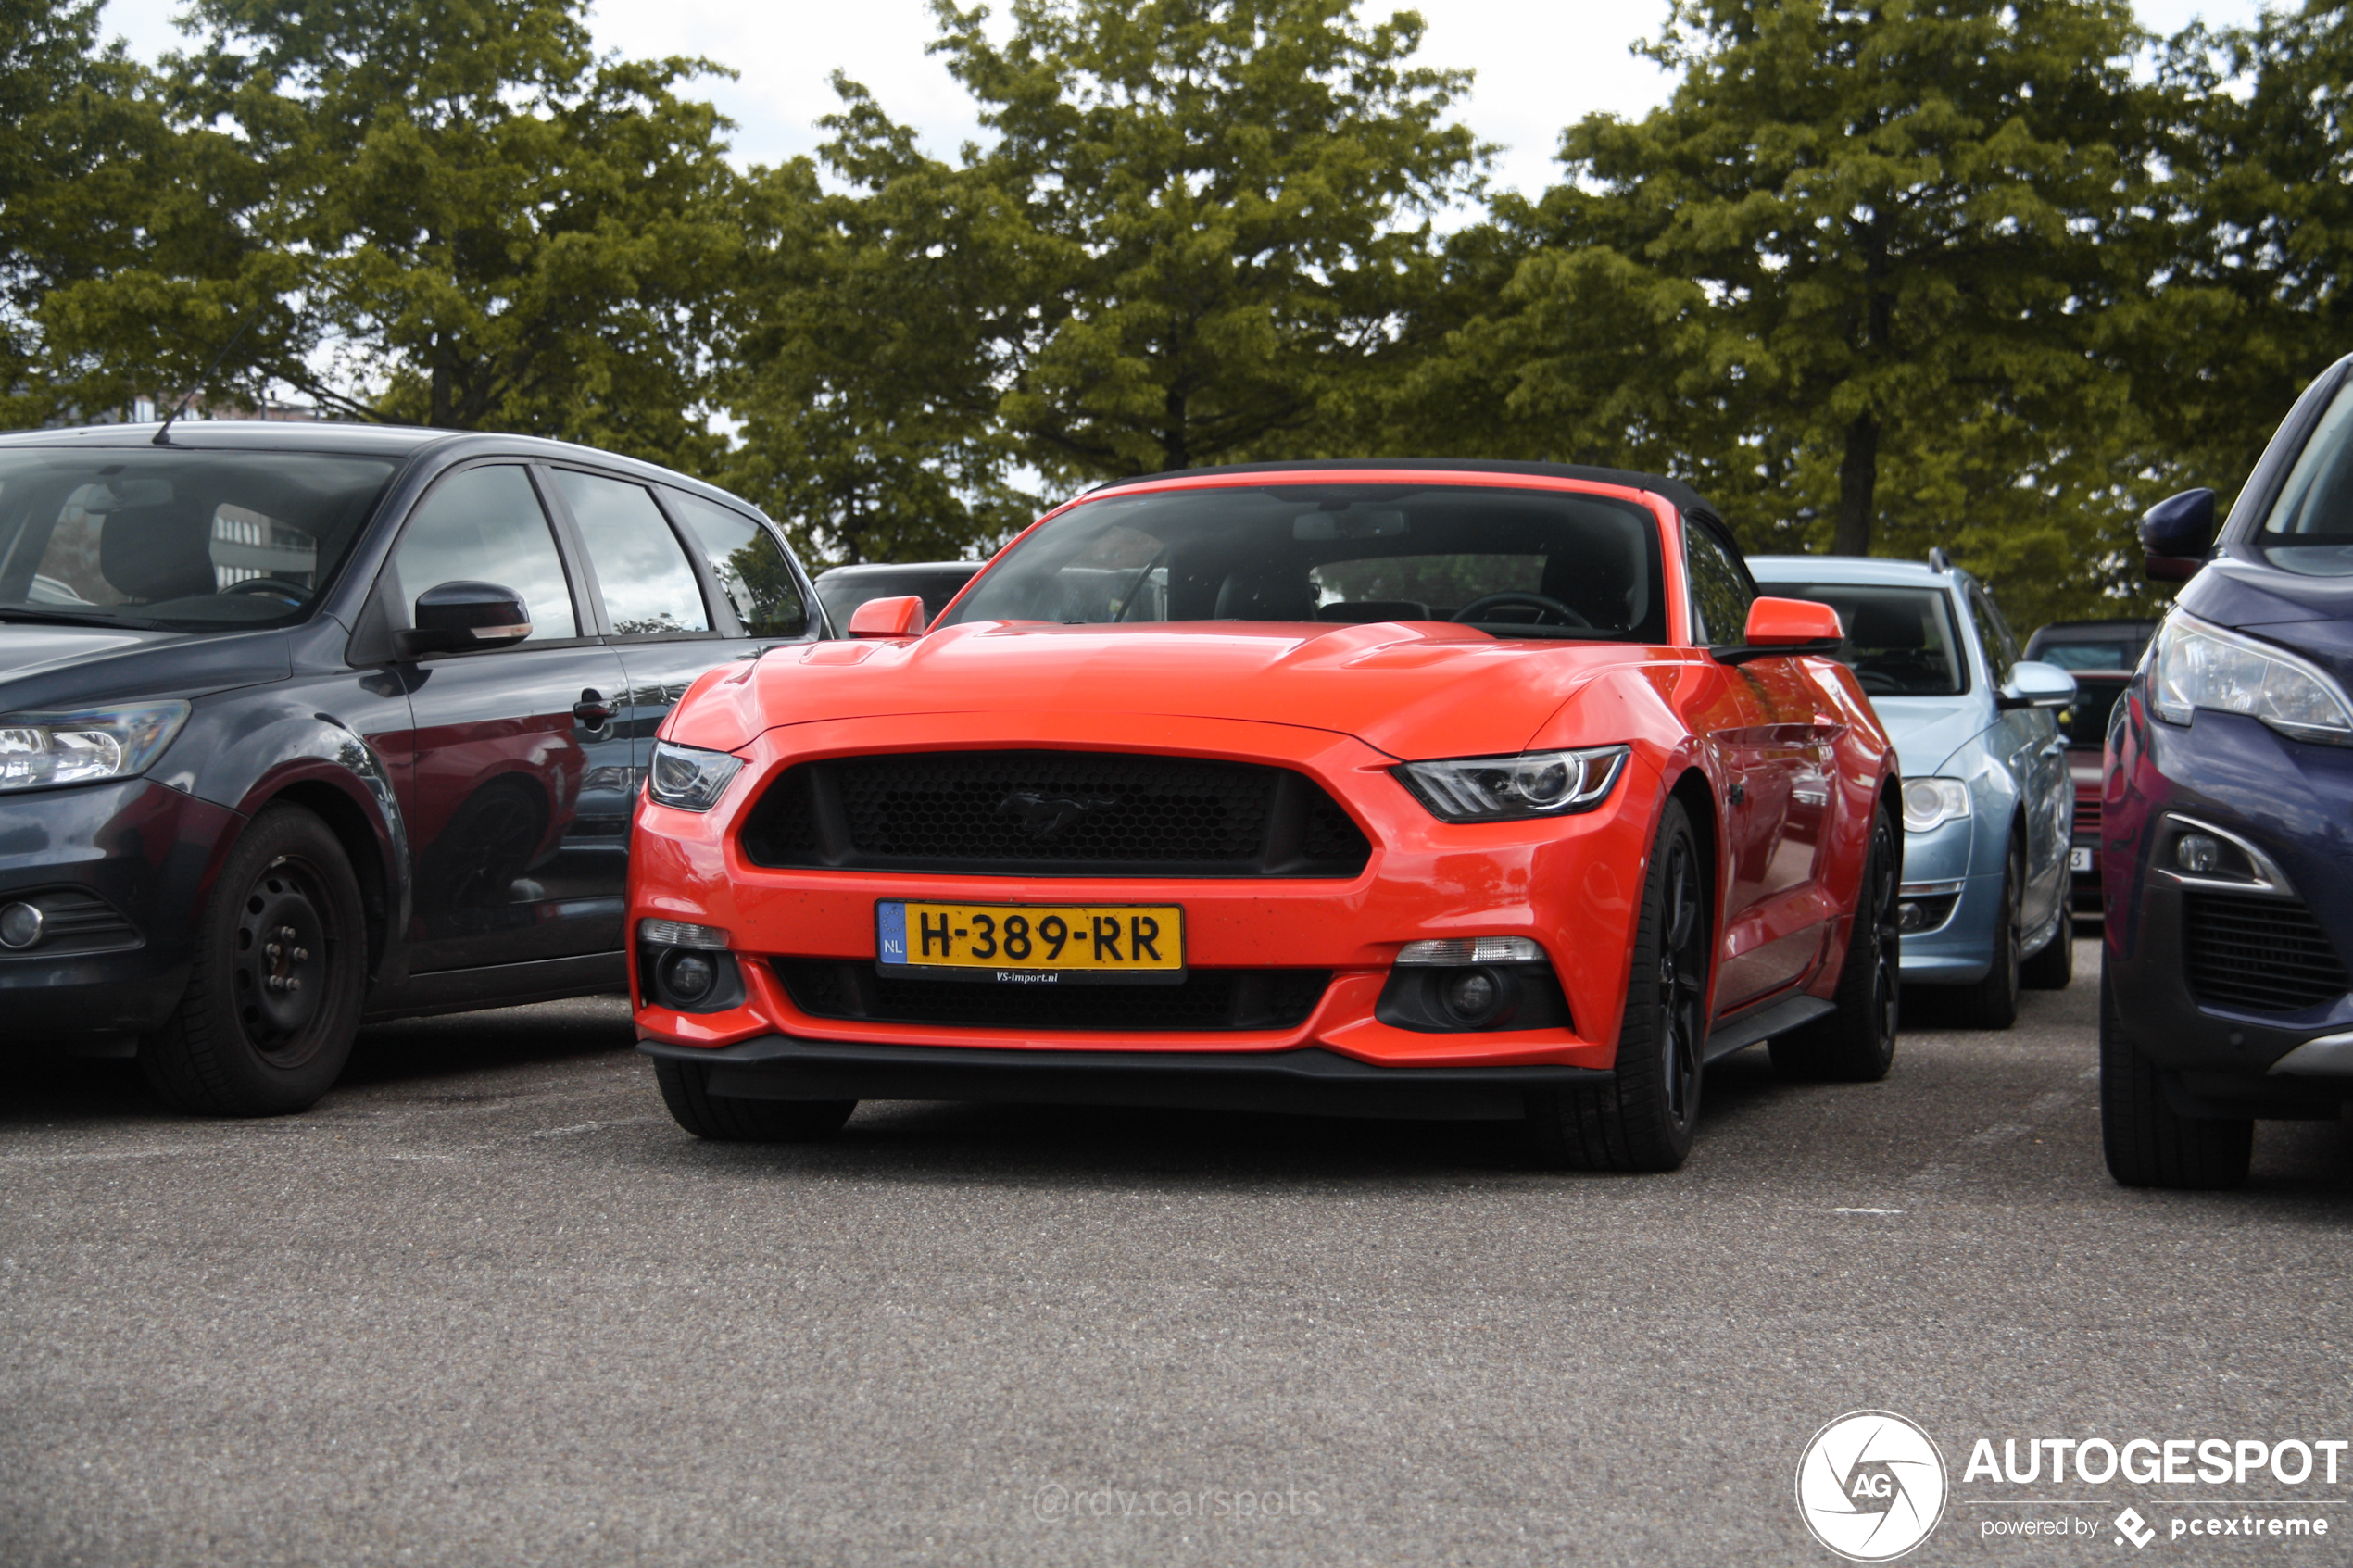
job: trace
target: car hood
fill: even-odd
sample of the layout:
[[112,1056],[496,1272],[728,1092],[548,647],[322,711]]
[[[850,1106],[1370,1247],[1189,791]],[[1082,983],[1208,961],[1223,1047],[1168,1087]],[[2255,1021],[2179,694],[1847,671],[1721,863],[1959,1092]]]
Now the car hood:
[[1644,646],[1496,640],[1480,632],[1439,623],[1321,625],[1227,622],[1180,627],[1062,626],[975,621],[905,641],[824,642],[768,653],[749,671],[716,672],[677,711],[668,734],[680,743],[732,751],[776,725],[855,718],[981,712],[1147,715],[1257,721],[1342,733],[1401,759],[1504,754],[1525,749],[1541,726],[1603,671],[1644,664],[1655,657]]
[[0,621],[0,713],[80,707],[105,701],[148,698],[185,698],[284,676],[290,668],[284,631],[276,629],[237,633],[200,633]]
[[2353,577],[2322,577],[2291,572],[2255,558],[2230,556],[2209,562],[2184,586],[2176,601],[2180,608],[2212,623],[2245,632],[2299,652],[2331,671],[2342,683],[2353,687]]
[[1947,696],[1874,697],[1872,703],[1897,750],[1900,769],[1906,779],[1938,775],[1955,753],[1991,726],[1984,700],[1981,696],[1969,694]]

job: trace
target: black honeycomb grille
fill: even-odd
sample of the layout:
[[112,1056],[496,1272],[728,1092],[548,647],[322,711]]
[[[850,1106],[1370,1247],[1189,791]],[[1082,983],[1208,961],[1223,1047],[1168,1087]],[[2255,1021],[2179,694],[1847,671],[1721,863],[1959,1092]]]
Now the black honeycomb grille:
[[1315,783],[1290,770],[1251,764],[1133,754],[1049,751],[975,751],[875,755],[801,764],[779,777],[747,818],[740,840],[748,859],[760,865],[1067,875],[1353,876],[1365,865],[1371,847],[1356,823]]
[[779,958],[771,961],[797,1009],[814,1017],[954,1026],[1026,1028],[1051,1031],[1149,1031],[1218,1032],[1295,1028],[1309,1017],[1331,982],[1328,970],[1264,969],[1202,969],[1190,971],[1178,985],[1043,986],[883,978],[867,963]]
[[2309,909],[2295,899],[2211,892],[2191,892],[2185,896],[2183,919],[2186,964],[2191,989],[2201,1001],[2258,1012],[2295,1012],[2334,999],[2353,988],[2342,961]]

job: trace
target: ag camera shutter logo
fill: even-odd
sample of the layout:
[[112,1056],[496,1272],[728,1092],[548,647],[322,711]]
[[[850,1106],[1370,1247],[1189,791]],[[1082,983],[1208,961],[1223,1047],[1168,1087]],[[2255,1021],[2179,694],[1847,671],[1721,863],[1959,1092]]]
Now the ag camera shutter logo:
[[1796,1496],[1800,1513],[1812,1535],[1829,1550],[1856,1562],[1881,1562],[1905,1555],[1927,1539],[1941,1520],[1948,1497],[1947,1472],[1940,1451],[1923,1429],[1906,1418],[1886,1411],[1863,1410],[1837,1417],[1816,1433],[1804,1450],[1796,1475]]

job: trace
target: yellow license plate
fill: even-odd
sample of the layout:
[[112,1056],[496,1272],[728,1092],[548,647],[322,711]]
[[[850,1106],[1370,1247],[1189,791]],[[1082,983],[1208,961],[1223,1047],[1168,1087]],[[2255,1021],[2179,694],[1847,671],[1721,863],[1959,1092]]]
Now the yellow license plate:
[[1000,905],[881,900],[876,905],[878,970],[884,972],[1013,984],[1176,983],[1184,978],[1183,911],[1180,906]]

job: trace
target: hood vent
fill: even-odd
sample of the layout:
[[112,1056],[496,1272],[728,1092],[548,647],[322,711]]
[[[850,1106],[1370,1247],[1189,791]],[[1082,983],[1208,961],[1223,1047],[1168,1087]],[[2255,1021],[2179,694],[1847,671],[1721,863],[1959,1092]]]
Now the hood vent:
[[1364,870],[1371,847],[1354,822],[1312,779],[1285,768],[1185,758],[1076,751],[955,751],[871,755],[800,764],[781,774],[745,820],[740,841],[747,859],[766,867],[1062,876],[1354,877]]

